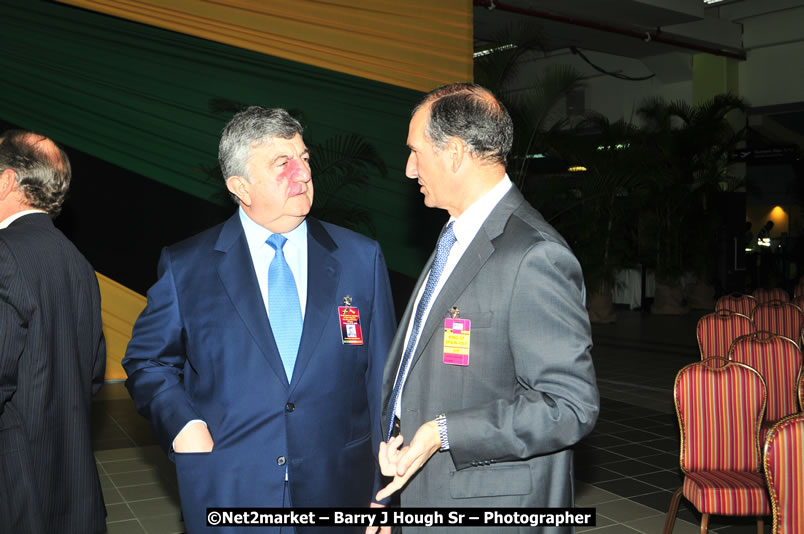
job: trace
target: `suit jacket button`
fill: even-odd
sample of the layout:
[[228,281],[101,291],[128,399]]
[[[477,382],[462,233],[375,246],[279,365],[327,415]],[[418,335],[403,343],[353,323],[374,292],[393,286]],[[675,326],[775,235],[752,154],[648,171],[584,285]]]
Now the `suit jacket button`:
[[286,406],[286,411],[288,412],[292,412],[295,410],[295,406],[294,403],[287,403]]
[[279,456],[276,461],[276,462],[278,466],[282,466],[285,465],[286,461],[286,458],[283,456]]

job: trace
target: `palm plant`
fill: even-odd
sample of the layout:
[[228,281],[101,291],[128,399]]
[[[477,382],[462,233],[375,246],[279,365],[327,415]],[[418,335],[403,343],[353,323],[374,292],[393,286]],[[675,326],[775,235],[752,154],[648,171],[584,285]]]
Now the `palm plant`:
[[676,284],[683,273],[697,263],[700,274],[706,271],[708,262],[700,262],[712,249],[712,224],[716,224],[716,216],[709,208],[712,195],[722,191],[731,191],[740,184],[737,178],[729,173],[728,154],[744,136],[744,129],[735,130],[727,119],[727,114],[747,107],[742,99],[730,94],[721,94],[696,106],[680,101],[668,102],[660,98],[647,99],[636,111],[643,120],[650,160],[648,186],[650,190],[644,210],[653,238],[656,275],[659,281],[672,285]]
[[620,120],[612,123],[604,116],[592,113],[578,125],[578,129],[592,129],[596,135],[566,135],[557,144],[559,151],[565,159],[572,163],[582,164],[586,169],[579,177],[574,188],[574,201],[563,208],[567,216],[561,223],[562,230],[570,241],[583,267],[587,286],[593,292],[604,292],[613,289],[616,271],[639,262],[637,255],[637,228],[638,209],[645,186],[644,173],[644,153],[639,129],[626,121]]

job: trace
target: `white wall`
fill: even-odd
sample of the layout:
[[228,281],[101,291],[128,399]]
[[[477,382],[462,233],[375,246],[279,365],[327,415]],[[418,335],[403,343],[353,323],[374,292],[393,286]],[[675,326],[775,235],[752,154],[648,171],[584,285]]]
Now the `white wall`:
[[[739,66],[739,86],[741,94],[753,107],[793,103],[804,101],[804,40],[800,41],[748,51],[748,60]],[[804,35],[804,20],[802,20],[802,32]]]

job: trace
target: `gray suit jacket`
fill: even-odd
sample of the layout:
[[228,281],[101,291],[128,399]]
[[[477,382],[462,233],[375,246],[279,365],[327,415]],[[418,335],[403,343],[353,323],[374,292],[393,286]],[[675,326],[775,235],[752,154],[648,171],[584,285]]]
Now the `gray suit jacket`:
[[[565,241],[514,188],[508,192],[490,214],[439,293],[425,322],[403,393],[401,411],[402,433],[409,441],[418,427],[443,412],[447,415],[450,452],[436,453],[401,492],[402,506],[447,507],[561,507],[574,505],[572,454],[570,448],[593,429],[599,410],[599,398],[590,352],[592,343],[581,268]],[[460,308],[460,318],[471,319],[470,363],[467,367],[443,364],[443,320],[454,305]],[[386,409],[401,358],[406,328],[412,316],[415,297],[429,270],[432,256],[417,284],[392,345],[384,376],[383,405]],[[565,532],[571,529],[551,529],[544,532]],[[519,529],[523,532],[542,532],[538,529]]]

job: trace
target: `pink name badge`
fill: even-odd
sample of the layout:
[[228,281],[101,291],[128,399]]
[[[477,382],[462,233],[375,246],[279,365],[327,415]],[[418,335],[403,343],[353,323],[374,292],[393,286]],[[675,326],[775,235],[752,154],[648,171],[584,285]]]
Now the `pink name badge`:
[[452,318],[446,318],[444,324],[444,340],[443,363],[452,365],[469,366],[469,358],[471,321],[468,319]]

